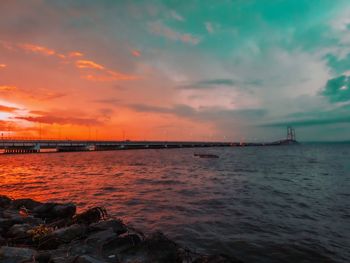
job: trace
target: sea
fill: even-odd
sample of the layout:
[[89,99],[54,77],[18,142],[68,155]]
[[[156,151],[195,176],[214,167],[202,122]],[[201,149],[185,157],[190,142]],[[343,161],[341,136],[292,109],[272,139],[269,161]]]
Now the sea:
[[[206,254],[219,253],[226,254],[246,262],[350,262],[350,144],[323,144],[315,143],[295,145],[256,147],[230,147],[183,149],[133,150],[96,152],[52,153],[8,155],[0,155],[0,193],[15,198],[32,198],[42,201],[73,202],[77,204],[79,211],[95,206],[104,206],[111,216],[117,217],[146,233],[161,231],[182,246],[197,252]],[[195,153],[214,154],[220,158],[199,158]]]

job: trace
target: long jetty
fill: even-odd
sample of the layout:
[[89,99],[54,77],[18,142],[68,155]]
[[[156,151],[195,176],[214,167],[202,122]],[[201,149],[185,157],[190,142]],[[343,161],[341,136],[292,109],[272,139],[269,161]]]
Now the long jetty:
[[284,145],[297,144],[296,140],[286,139],[268,143],[238,142],[223,142],[177,141],[115,141],[81,140],[13,140],[7,139],[0,141],[0,148],[4,154],[36,153],[49,150],[56,152],[71,152],[94,151],[130,150],[133,149],[162,149],[185,148],[212,147],[236,147],[259,146],[279,146]]

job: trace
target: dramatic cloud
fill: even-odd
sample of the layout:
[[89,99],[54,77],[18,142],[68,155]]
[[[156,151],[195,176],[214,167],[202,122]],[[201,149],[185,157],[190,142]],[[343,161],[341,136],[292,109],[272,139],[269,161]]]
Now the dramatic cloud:
[[14,0],[1,3],[0,40],[0,104],[5,106],[0,115],[0,121],[11,119],[17,125],[12,125],[18,134],[26,134],[25,128],[35,136],[39,124],[47,135],[60,129],[65,130],[65,136],[84,137],[90,125],[95,125],[101,139],[122,138],[121,129],[126,130],[131,139],[165,138],[164,130],[168,130],[167,139],[237,140],[242,138],[268,140],[278,139],[286,124],[298,127],[299,140],[336,138],[340,140],[349,139],[348,105],[350,101],[350,31],[349,24],[350,4],[348,0],[330,1],[293,0],[277,1],[223,1],[212,3],[191,0],[184,3],[172,3],[154,0],[146,1],[40,1],[33,0],[21,1]]

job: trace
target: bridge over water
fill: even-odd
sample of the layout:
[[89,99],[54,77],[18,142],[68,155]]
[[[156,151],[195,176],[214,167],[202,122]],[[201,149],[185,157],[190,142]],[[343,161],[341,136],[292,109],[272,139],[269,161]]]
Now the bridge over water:
[[4,154],[27,153],[38,153],[44,151],[50,150],[54,152],[66,152],[89,151],[125,150],[132,149],[160,149],[183,148],[210,147],[232,147],[255,146],[273,146],[293,144],[297,142],[291,139],[287,139],[269,143],[230,142],[217,142],[193,141],[195,142],[187,141],[114,141],[72,140],[11,140],[8,139],[0,141],[0,149],[2,149]]

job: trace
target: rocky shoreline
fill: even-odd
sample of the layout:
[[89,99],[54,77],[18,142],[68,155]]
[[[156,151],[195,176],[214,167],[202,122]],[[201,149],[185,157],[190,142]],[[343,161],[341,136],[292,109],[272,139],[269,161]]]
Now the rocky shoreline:
[[122,263],[155,263],[159,262],[172,263],[237,263],[241,261],[222,255],[200,255],[180,246],[159,232],[146,236],[141,232],[123,223],[121,219],[110,218],[103,207],[95,207],[81,213],[76,213],[76,206],[71,203],[62,204],[58,203],[43,203],[30,199],[12,199],[6,196],[0,196],[0,263],[35,262],[44,263],[48,262],[55,263],[101,263],[105,262]]

